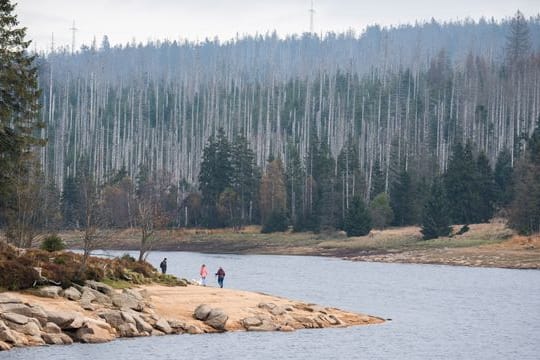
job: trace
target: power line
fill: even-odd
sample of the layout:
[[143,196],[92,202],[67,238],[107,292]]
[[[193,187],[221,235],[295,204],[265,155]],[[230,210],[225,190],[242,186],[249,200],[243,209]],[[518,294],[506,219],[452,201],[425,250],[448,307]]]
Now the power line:
[[310,33],[313,34],[314,30],[314,16],[315,12],[313,2],[313,0],[311,2],[311,8],[308,10],[310,14]]
[[79,29],[75,27],[75,21],[73,21],[72,26],[72,27],[68,29],[72,31],[72,42],[71,51],[73,55],[75,52],[75,47],[76,31],[80,30]]

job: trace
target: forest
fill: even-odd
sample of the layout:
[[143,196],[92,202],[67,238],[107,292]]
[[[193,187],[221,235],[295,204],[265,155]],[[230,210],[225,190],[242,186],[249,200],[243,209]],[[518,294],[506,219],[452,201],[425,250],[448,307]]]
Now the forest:
[[[370,26],[361,33],[303,34],[280,38],[274,33],[242,37],[222,43],[218,38],[197,42],[162,41],[111,46],[107,37],[79,49],[52,48],[47,53],[29,54],[22,29],[18,34],[3,28],[2,48],[25,45],[18,56],[29,76],[20,80],[27,104],[22,106],[16,100],[1,106],[2,124],[0,135],[3,196],[0,202],[0,223],[10,238],[20,246],[31,246],[36,234],[61,229],[83,229],[89,242],[101,228],[141,227],[143,239],[151,236],[154,229],[172,227],[238,227],[259,223],[264,231],[320,231],[345,230],[348,235],[361,235],[390,226],[422,225],[425,239],[449,234],[449,225],[487,222],[494,216],[504,216],[521,233],[540,231],[540,15],[528,18],[518,11],[513,17],[501,20],[487,19],[445,23],[431,22],[395,27]],[[2,97],[9,99],[8,83],[16,70],[6,67],[1,70]],[[12,134],[13,124],[26,124],[29,131]],[[9,149],[11,140],[19,142],[16,152]]]

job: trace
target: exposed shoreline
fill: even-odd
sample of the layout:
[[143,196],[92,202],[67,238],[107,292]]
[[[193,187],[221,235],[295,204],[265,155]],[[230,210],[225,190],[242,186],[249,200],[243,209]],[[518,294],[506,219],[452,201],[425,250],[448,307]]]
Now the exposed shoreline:
[[[166,251],[186,251],[206,253],[253,254],[276,255],[298,255],[336,257],[353,261],[430,264],[477,267],[490,267],[516,269],[540,269],[540,233],[527,237],[517,235],[500,223],[470,225],[471,230],[465,234],[427,241],[422,241],[419,227],[396,228],[380,231],[373,231],[366,237],[348,238],[339,233],[327,234],[293,233],[260,234],[257,228],[249,228],[240,232],[234,232],[229,229],[211,230],[178,230],[164,231],[158,234],[160,240],[153,245],[153,250]],[[119,230],[103,250],[137,251],[138,245],[136,230]],[[80,247],[76,231],[62,234],[72,248]]]
[[169,287],[161,285],[146,285],[120,291],[99,283],[98,287],[81,287],[82,298],[73,298],[71,293],[50,287],[39,296],[26,292],[0,292],[0,350],[8,350],[14,347],[33,346],[49,344],[70,344],[74,342],[97,343],[111,341],[117,338],[174,334],[196,334],[232,331],[293,331],[306,328],[346,327],[358,325],[379,324],[385,321],[381,318],[259,293],[194,285]]

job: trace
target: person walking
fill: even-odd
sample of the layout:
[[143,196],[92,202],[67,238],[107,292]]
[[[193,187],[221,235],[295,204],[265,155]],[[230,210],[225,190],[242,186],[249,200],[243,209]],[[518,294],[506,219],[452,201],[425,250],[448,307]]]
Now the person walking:
[[164,258],[160,264],[160,269],[161,267],[162,274],[166,274],[167,266],[167,258]]
[[219,268],[215,275],[217,276],[217,280],[220,287],[221,288],[223,288],[223,283],[225,275],[225,272],[222,267],[219,267]]
[[206,286],[206,278],[208,274],[208,272],[207,268],[205,264],[202,264],[200,271],[201,283],[202,286]]

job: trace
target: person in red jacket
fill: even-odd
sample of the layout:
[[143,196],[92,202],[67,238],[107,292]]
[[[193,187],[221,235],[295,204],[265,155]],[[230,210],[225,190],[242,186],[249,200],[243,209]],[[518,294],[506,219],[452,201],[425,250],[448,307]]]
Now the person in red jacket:
[[223,288],[223,283],[225,275],[225,272],[222,267],[219,267],[219,268],[215,275],[217,276],[217,280],[220,287],[221,288]]
[[204,263],[201,267],[200,272],[201,281],[201,285],[206,286],[206,278],[208,274],[208,272],[207,268],[205,264]]

